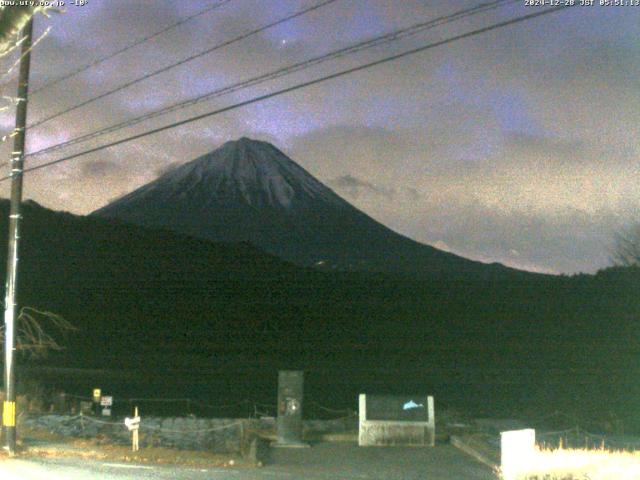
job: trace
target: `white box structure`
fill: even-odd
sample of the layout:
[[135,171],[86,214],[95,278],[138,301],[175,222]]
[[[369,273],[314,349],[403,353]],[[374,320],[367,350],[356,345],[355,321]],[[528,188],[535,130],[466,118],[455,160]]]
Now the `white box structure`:
[[[402,396],[396,395],[390,396],[359,394],[359,435],[358,440],[359,446],[388,446],[393,445],[416,446],[435,446],[435,424],[434,401],[433,396],[422,397],[418,396]],[[379,409],[384,411],[372,415],[371,409],[367,409],[368,401],[375,400],[377,404],[385,406],[389,414],[387,419],[383,418],[385,408]]]
[[535,464],[535,457],[536,453],[535,444],[535,429],[523,429],[521,430],[505,431],[501,433],[501,471],[502,475],[505,480],[514,480],[518,477],[520,472],[525,472]]

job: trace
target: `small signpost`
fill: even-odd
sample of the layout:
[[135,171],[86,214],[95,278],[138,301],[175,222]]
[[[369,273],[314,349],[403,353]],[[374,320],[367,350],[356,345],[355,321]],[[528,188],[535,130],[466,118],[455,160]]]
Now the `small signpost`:
[[111,408],[113,404],[113,397],[111,396],[102,396],[100,399],[100,404],[102,407],[102,416],[111,416]]
[[134,417],[132,418],[127,417],[124,422],[128,430],[132,432],[132,451],[136,453],[139,449],[139,435],[140,419],[139,414],[138,407],[134,407]]
[[102,392],[100,388],[94,388],[92,394],[92,414],[97,415],[98,413],[100,403],[102,395]]

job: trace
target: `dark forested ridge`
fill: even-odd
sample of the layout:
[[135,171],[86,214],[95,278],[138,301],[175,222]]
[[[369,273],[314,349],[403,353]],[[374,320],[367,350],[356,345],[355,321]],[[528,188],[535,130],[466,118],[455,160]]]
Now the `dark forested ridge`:
[[[79,328],[66,339],[67,351],[36,361],[46,365],[100,368],[134,368],[147,373],[187,369],[195,376],[205,371],[218,375],[251,372],[234,381],[250,391],[257,371],[302,367],[316,377],[315,389],[336,398],[364,388],[388,390],[424,387],[448,396],[452,391],[470,401],[510,399],[518,405],[530,402],[601,402],[624,411],[637,407],[640,369],[638,268],[612,268],[593,275],[558,277],[522,274],[500,280],[436,276],[404,276],[351,272],[325,272],[296,267],[246,244],[220,244],[95,218],[50,211],[28,201],[24,208],[19,281],[19,303],[60,314]],[[8,202],[1,202],[0,272],[4,277]]]

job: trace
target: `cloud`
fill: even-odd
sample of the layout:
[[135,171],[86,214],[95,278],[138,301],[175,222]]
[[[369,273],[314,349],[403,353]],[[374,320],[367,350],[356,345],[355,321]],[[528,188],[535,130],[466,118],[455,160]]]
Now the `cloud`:
[[594,154],[589,149],[590,146],[585,139],[570,139],[556,138],[549,136],[535,135],[519,132],[512,132],[505,135],[505,149],[509,151],[517,160],[523,157],[534,157],[541,160],[556,159],[565,165],[567,161],[572,161],[576,163],[582,163]]
[[516,268],[548,272],[573,272],[582,271],[591,272],[609,265],[615,235],[626,223],[613,211],[603,211],[595,215],[572,209],[567,209],[552,216],[545,214],[495,210],[478,203],[453,202],[448,205],[429,205],[420,207],[421,220],[413,225],[410,231],[400,232],[440,248],[445,245],[452,252],[482,261],[497,261]]
[[376,195],[380,195],[388,199],[392,199],[396,193],[395,189],[373,184],[374,183],[359,179],[351,175],[346,175],[334,179],[329,182],[329,185],[341,192],[346,193],[349,197],[357,198],[364,191],[370,192]]
[[80,167],[82,175],[89,177],[103,177],[110,174],[114,173],[120,169],[116,163],[116,162],[108,160],[94,160],[96,161],[83,162]]
[[542,132],[502,132],[478,112],[474,120],[492,126],[492,147],[475,156],[465,155],[477,144],[482,146],[483,127],[466,131],[454,120],[463,114],[460,107],[442,110],[441,122],[424,126],[422,135],[413,129],[393,130],[377,127],[355,127],[346,125],[322,128],[297,138],[290,150],[293,158],[373,217],[403,234],[426,243],[443,242],[456,253],[485,261],[500,261],[518,268],[552,272],[593,271],[608,264],[611,239],[619,225],[640,209],[638,178],[640,155],[618,150],[616,146],[590,137],[564,137]]
[[366,172],[368,177],[366,181],[374,184],[383,183],[375,181],[375,177],[386,178],[389,173],[406,171],[405,166],[413,171],[412,161],[418,156],[421,146],[406,137],[402,131],[393,131],[385,128],[349,125],[336,125],[316,129],[294,138],[288,152],[293,159],[300,162],[304,167],[325,181],[341,176],[350,175],[355,171]]

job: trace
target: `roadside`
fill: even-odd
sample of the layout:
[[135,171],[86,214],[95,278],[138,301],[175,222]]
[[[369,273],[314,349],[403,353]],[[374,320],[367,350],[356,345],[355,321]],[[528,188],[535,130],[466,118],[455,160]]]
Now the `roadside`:
[[275,478],[321,480],[344,480],[348,479],[377,480],[396,478],[407,480],[448,480],[452,479],[495,480],[495,476],[491,470],[449,444],[440,443],[435,447],[360,447],[346,435],[341,442],[313,442],[310,449],[270,448],[266,465],[256,469],[255,464],[239,455],[149,447],[133,454],[129,447],[101,444],[99,439],[77,439],[63,438],[45,431],[22,431],[21,451],[16,458],[0,460],[0,478],[7,480],[102,478],[107,480],[148,479],[173,479],[196,480],[214,477],[218,479],[259,480]]
[[49,480],[71,480],[91,478],[106,480],[152,479],[195,480],[215,478],[221,480],[231,479],[242,480],[288,479],[323,480],[383,480],[392,479],[415,480],[458,480],[497,480],[492,471],[450,445],[443,445],[431,448],[379,447],[363,448],[351,443],[347,444],[321,443],[305,449],[274,449],[270,464],[261,468],[244,468],[237,466],[219,467],[212,465],[195,466],[147,463],[127,462],[66,457],[62,458],[30,456],[0,461],[0,477],[4,480],[38,480],[42,478]]
[[[251,467],[252,463],[238,454],[219,454],[203,451],[184,450],[161,447],[148,447],[132,453],[130,446],[108,444],[102,438],[82,439],[61,436],[42,429],[27,428],[21,431],[22,438],[18,444],[17,458],[45,458],[58,459],[63,458],[86,459],[113,462],[127,462],[143,464],[166,465],[177,465],[191,467]],[[8,458],[6,453],[3,449],[0,454],[0,458]]]

